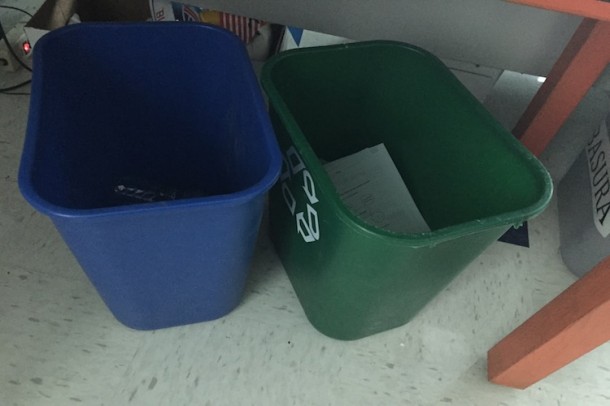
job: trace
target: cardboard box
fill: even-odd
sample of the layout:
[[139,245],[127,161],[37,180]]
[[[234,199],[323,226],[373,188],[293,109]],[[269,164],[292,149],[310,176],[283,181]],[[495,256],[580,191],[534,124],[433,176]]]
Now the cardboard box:
[[72,22],[89,21],[145,21],[150,18],[150,10],[148,0],[134,0],[127,2],[116,0],[46,0],[23,29],[32,47],[45,34],[50,31],[64,26]]
[[169,0],[133,0],[129,1],[111,0],[47,0],[24,28],[27,37],[33,49],[38,40],[49,31],[59,28],[71,23],[101,21],[189,21],[202,22],[217,25],[227,29],[238,35],[247,46],[250,57],[255,60],[265,60],[277,37],[276,30],[269,24],[263,21],[242,16],[238,16],[220,11],[185,4]]
[[278,35],[275,35],[275,31],[270,24],[264,21],[208,8],[191,5],[169,0],[149,0],[150,10],[150,14],[153,21],[179,21],[200,22],[219,26],[232,32],[238,36],[247,47],[249,55],[252,60],[266,60]]

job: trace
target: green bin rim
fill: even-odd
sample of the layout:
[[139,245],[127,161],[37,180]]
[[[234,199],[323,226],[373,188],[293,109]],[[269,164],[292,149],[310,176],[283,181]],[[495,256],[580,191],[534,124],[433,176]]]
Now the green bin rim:
[[[332,196],[331,203],[340,221],[363,234],[384,239],[386,243],[406,245],[416,247],[433,246],[440,243],[494,228],[520,226],[527,220],[532,218],[543,212],[553,195],[553,184],[549,173],[539,160],[503,127],[491,115],[452,73],[440,59],[428,51],[416,46],[402,42],[385,40],[375,40],[334,45],[292,49],[276,54],[264,64],[261,74],[261,84],[268,97],[270,105],[275,109],[281,122],[289,130],[294,147],[307,165],[308,170],[316,181],[316,187],[328,196]],[[284,60],[298,55],[334,52],[346,49],[363,48],[369,47],[389,47],[400,48],[417,53],[437,64],[449,75],[454,78],[457,90],[463,93],[464,97],[473,101],[479,114],[487,118],[499,135],[503,137],[505,142],[537,176],[544,189],[537,201],[525,208],[449,226],[428,232],[420,233],[398,233],[376,227],[365,222],[351,212],[342,202],[333,184],[289,109],[283,100],[272,79],[272,72],[276,65]],[[312,161],[316,165],[309,165]]]

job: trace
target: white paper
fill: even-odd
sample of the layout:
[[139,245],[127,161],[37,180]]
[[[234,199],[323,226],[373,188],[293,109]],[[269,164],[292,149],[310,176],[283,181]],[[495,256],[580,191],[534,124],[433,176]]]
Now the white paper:
[[365,222],[376,227],[399,233],[417,233],[426,232],[430,230],[402,179],[384,144],[365,149],[359,152],[323,165],[343,202],[351,211]]

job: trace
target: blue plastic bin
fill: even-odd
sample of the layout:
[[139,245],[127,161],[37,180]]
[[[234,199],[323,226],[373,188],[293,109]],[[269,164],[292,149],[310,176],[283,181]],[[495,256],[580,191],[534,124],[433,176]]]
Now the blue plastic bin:
[[[230,32],[213,26],[183,23],[78,24],[49,33],[36,45],[30,112],[18,183],[24,196],[37,209],[50,217],[115,318],[131,328],[154,329],[215,319],[229,313],[240,301],[262,214],[265,194],[279,176],[281,159],[253,70],[242,42]],[[117,187],[126,181],[164,190],[173,190],[179,197],[139,204],[117,193]]]

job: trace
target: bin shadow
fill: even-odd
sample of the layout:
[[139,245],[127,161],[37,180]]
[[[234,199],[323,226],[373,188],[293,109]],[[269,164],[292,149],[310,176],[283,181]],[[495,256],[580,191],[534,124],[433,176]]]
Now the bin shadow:
[[[240,307],[246,305],[251,299],[257,295],[276,296],[275,292],[278,288],[283,289],[282,279],[287,279],[286,273],[270,239],[269,232],[269,213],[268,206],[266,203],[259,232],[251,262],[250,269]],[[288,282],[289,289],[293,289]]]

